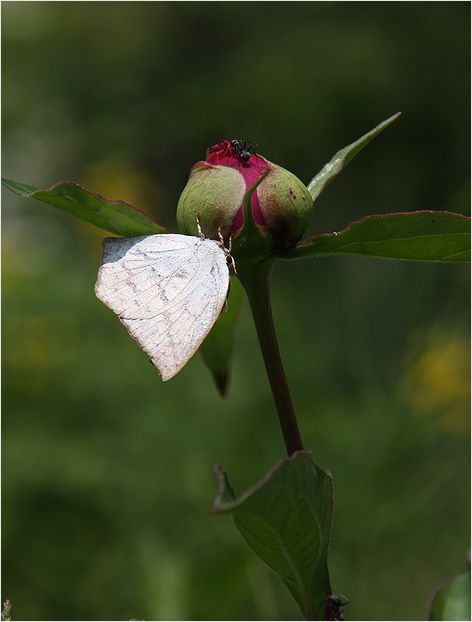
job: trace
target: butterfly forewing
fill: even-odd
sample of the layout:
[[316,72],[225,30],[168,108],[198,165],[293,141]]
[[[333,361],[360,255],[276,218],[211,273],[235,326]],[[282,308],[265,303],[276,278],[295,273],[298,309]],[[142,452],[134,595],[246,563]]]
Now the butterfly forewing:
[[111,238],[104,239],[104,254],[95,289],[96,296],[116,313],[131,335],[150,357],[164,381],[173,377],[194,354],[219,316],[226,299],[229,283],[229,272],[224,251],[219,243],[213,240],[175,234],[160,234],[125,239]]

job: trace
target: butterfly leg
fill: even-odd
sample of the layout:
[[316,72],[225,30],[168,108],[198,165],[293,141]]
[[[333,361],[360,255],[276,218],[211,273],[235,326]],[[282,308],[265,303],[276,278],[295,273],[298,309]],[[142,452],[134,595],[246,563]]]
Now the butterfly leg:
[[219,242],[223,249],[225,249],[225,243],[223,233],[222,235],[221,225],[220,225],[217,230]]
[[228,267],[232,267],[233,271],[237,275],[236,265],[234,259],[231,254],[232,246],[232,236],[229,237],[228,249],[225,246],[224,238],[222,234],[221,227],[220,225],[218,228],[218,234],[219,242],[221,246],[225,253]]
[[229,236],[229,237],[227,250],[229,259],[230,259],[230,264],[233,269],[234,273],[237,275],[236,265],[233,257],[231,253],[232,251],[232,235]]
[[197,230],[198,234],[201,239],[205,239],[205,237],[202,230],[200,222],[200,218],[198,214],[197,214],[196,218],[196,222]]
[[233,257],[231,256],[233,255],[228,255],[229,263],[233,270],[235,275],[238,275],[235,262]]

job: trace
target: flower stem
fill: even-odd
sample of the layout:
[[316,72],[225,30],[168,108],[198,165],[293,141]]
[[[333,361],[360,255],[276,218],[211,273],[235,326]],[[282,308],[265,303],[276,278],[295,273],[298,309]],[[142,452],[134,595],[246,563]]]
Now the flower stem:
[[265,365],[274,399],[287,451],[289,457],[296,451],[304,449],[293,405],[278,346],[271,310],[269,282],[270,272],[273,264],[272,260],[246,267],[238,266],[240,279],[247,293]]

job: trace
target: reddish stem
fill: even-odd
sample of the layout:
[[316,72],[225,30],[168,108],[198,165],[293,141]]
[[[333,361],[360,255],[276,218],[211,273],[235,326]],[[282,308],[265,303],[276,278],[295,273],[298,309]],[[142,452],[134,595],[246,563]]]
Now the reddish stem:
[[271,310],[269,280],[272,262],[265,262],[258,264],[239,268],[239,275],[248,297],[265,365],[273,395],[287,451],[289,458],[295,451],[303,450],[303,445],[290,392],[284,370],[277,341]]

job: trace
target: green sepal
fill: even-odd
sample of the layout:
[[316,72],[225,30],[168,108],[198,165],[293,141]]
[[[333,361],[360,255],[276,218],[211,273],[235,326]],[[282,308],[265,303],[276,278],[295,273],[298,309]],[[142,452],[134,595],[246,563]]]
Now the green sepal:
[[256,224],[253,217],[251,203],[253,195],[257,188],[270,172],[267,168],[258,179],[253,186],[248,189],[243,198],[243,225],[233,240],[233,255],[236,261],[236,266],[240,262],[247,263],[251,263],[259,261],[271,255],[273,243],[271,237],[264,233]]

